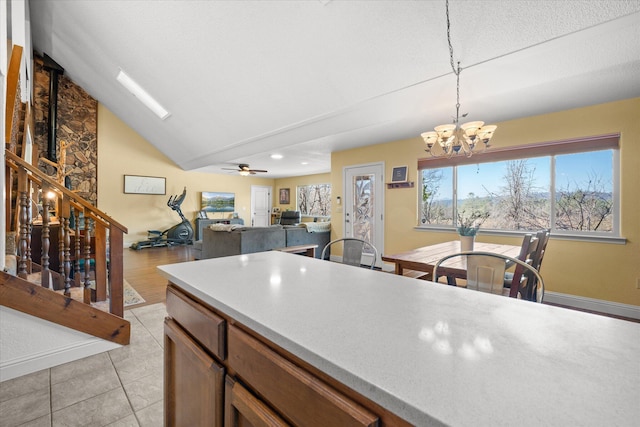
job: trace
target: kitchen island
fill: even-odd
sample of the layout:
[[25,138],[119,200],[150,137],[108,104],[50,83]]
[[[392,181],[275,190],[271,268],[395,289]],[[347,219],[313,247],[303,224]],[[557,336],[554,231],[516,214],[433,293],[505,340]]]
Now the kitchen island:
[[272,420],[266,425],[449,425],[453,426],[572,425],[634,425],[640,418],[640,362],[640,324],[363,269],[302,256],[273,251],[160,266],[159,271],[171,281],[167,299],[168,318],[165,324],[165,425],[179,425],[182,418],[200,410],[213,419],[210,425],[236,425],[243,416],[248,420]]

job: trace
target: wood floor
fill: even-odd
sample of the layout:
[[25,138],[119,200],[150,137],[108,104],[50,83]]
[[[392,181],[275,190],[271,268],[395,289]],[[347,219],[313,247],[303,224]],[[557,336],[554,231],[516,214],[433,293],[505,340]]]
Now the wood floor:
[[166,293],[167,280],[157,272],[156,266],[162,265],[190,261],[194,259],[191,252],[192,246],[176,246],[172,247],[160,247],[137,250],[126,248],[123,253],[124,277],[142,297],[147,302],[132,307],[139,307],[143,305],[148,305],[166,301]]

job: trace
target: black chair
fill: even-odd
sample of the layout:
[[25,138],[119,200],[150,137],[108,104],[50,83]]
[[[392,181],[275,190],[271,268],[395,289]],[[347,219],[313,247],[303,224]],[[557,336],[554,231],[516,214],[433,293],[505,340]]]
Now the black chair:
[[301,223],[301,212],[299,211],[284,211],[281,213],[280,224],[283,225],[296,225],[300,223]]
[[504,275],[507,261],[514,263],[520,266],[530,273],[536,278],[533,282],[528,280],[525,286],[535,288],[531,290],[531,298],[526,298],[521,292],[514,296],[538,302],[542,302],[544,295],[544,282],[537,270],[530,265],[516,258],[510,257],[506,255],[489,252],[475,252],[469,251],[448,255],[440,259],[434,266],[433,273],[434,281],[438,280],[438,269],[446,270],[446,265],[442,266],[445,261],[455,257],[465,257],[467,268],[467,288],[480,291],[506,296],[510,296],[510,290],[504,289]]
[[373,269],[378,258],[378,251],[373,245],[366,241],[354,238],[340,238],[342,239],[337,239],[330,242],[323,248],[321,259],[325,259],[325,254],[334,244],[336,245],[343,244],[343,250],[342,263],[347,265],[358,266],[358,267],[362,265],[361,261],[363,253],[373,254],[371,263],[368,268]]

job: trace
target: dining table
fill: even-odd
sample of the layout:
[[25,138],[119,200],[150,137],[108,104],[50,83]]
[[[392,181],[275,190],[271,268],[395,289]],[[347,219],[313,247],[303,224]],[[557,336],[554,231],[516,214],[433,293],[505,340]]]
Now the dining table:
[[[421,278],[429,280],[434,280],[433,275],[433,268],[438,261],[446,256],[461,252],[461,245],[459,240],[455,240],[422,247],[399,253],[381,256],[383,261],[395,264],[395,274],[400,275],[404,275],[407,269],[426,273]],[[447,280],[449,284],[454,285],[456,278],[466,279],[466,257],[457,257],[446,261],[442,265],[442,276],[447,276]],[[519,255],[521,247],[518,245],[509,245],[493,243],[479,242],[475,241],[473,251],[489,252],[504,255],[515,258]]]

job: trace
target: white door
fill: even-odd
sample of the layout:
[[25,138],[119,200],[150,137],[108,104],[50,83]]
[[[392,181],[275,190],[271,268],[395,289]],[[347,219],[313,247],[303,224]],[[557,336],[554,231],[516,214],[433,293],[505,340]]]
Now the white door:
[[[345,197],[344,204],[344,237],[352,237],[364,240],[375,246],[378,251],[378,258],[375,265],[381,266],[380,256],[384,247],[384,162],[344,167],[343,184]],[[362,263],[369,266],[373,253],[364,253]]]
[[265,227],[270,225],[271,218],[271,214],[272,198],[271,200],[272,187],[268,186],[251,186],[251,225],[257,227]]

